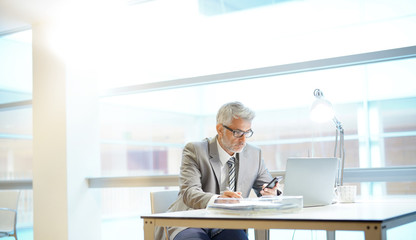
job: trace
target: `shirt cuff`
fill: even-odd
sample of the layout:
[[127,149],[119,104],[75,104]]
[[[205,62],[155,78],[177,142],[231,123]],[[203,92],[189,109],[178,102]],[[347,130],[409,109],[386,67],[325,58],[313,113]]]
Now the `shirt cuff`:
[[220,195],[213,195],[209,201],[207,205],[207,208],[210,204],[211,206]]

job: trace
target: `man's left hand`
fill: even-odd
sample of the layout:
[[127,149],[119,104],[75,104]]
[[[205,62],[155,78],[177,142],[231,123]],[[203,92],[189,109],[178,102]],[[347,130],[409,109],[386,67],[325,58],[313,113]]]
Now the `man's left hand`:
[[260,192],[261,195],[264,196],[277,196],[278,194],[278,192],[281,192],[276,188],[278,188],[278,184],[277,184],[272,188],[266,188],[264,187],[268,184],[263,184],[263,188]]

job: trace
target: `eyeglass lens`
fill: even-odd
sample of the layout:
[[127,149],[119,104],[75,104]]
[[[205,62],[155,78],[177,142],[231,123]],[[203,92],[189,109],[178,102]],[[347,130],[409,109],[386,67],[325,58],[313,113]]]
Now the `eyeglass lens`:
[[246,138],[248,138],[252,136],[253,135],[253,131],[251,129],[245,132],[240,130],[234,130],[224,125],[223,125],[226,129],[232,132],[234,137],[239,138],[241,138],[244,134]]
[[244,134],[246,138],[248,138],[252,136],[253,135],[253,131],[251,129],[246,132],[238,130],[233,130],[233,136],[239,138],[243,136]]

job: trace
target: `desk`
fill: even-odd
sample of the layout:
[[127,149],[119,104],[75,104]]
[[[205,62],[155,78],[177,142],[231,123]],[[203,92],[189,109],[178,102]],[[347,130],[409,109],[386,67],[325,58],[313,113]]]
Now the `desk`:
[[177,226],[236,229],[252,228],[257,229],[309,229],[333,231],[338,230],[343,230],[364,231],[366,240],[386,240],[386,230],[411,222],[416,221],[416,198],[406,198],[404,199],[393,199],[366,201],[362,201],[354,203],[339,203],[326,206],[305,208],[295,213],[285,213],[269,215],[252,215],[248,216],[212,213],[204,209],[180,212],[175,212],[146,215],[142,216],[144,224],[144,234],[145,240],[154,240],[154,234],[155,226]]

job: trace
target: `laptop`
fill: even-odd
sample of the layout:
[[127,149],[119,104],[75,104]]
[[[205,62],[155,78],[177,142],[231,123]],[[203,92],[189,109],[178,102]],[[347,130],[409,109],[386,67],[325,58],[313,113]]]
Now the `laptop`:
[[284,196],[303,196],[303,207],[322,206],[332,204],[335,196],[334,189],[337,172],[338,162],[338,158],[314,158],[307,157],[303,158],[287,158],[286,173],[284,183],[284,190],[283,192]]

